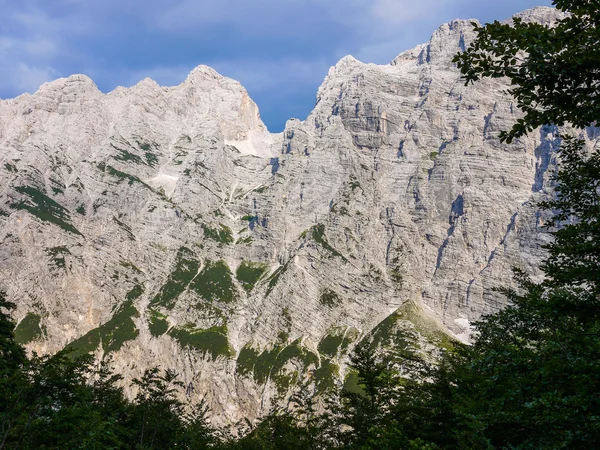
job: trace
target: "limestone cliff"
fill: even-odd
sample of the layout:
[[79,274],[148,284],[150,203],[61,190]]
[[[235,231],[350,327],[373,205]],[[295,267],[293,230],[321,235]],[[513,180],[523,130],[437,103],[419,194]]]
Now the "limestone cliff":
[[[240,84],[200,65],[179,87],[161,87],[148,78],[135,86],[102,94],[87,76],[77,75],[45,84],[35,93],[0,102],[0,270],[2,286],[17,305],[18,337],[31,351],[54,352],[65,347],[112,355],[116,366],[129,380],[153,364],[176,369],[196,399],[206,395],[219,423],[257,417],[299,382],[310,382],[319,391],[346,375],[347,351],[365,336],[383,342],[411,334],[419,351],[434,352],[448,334],[466,340],[473,320],[503,307],[505,300],[492,288],[510,284],[513,265],[536,275],[546,237],[534,202],[546,192],[559,130],[549,126],[511,144],[500,143],[497,135],[520,117],[503,80],[487,80],[466,88],[450,59],[475,37],[470,21],[455,21],[441,26],[428,43],[400,54],[390,65],[363,64],[348,55],[330,70],[318,92],[315,109],[305,121],[289,120],[282,134],[270,134],[260,120],[258,109]],[[546,7],[522,13],[529,20],[552,21],[557,12]]]

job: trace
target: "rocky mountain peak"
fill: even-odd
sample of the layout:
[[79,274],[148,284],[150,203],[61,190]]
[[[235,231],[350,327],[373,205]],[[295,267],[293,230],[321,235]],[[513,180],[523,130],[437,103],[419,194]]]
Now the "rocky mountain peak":
[[206,82],[210,83],[214,83],[216,81],[220,81],[225,78],[214,69],[208,66],[204,65],[200,65],[196,67],[189,73],[184,82],[186,84],[194,84],[199,85]]
[[193,70],[181,85],[165,88],[146,78],[132,88],[101,95],[88,77],[76,76],[44,85],[35,95],[0,102],[0,284],[16,304],[17,336],[31,351],[54,352],[66,346],[101,357],[109,354],[126,380],[139,376],[146,367],[158,365],[176,370],[193,389],[192,400],[207,399],[218,423],[254,418],[268,411],[272,402],[284,401],[295,387],[308,382],[318,393],[347,377],[348,354],[359,341],[381,346],[406,345],[423,357],[436,358],[449,339],[468,341],[473,321],[504,306],[506,300],[494,288],[509,284],[514,265],[536,277],[548,236],[534,203],[552,191],[547,182],[558,140],[555,127],[545,127],[511,144],[500,143],[498,135],[520,117],[504,80],[494,79],[465,87],[450,58],[474,37],[469,21],[454,21],[439,28],[428,43],[400,54],[390,65],[363,64],[348,55],[330,70],[318,92],[317,106],[305,121],[290,120],[281,134],[267,132],[257,107],[240,84],[203,65]]
[[558,20],[565,17],[567,15],[565,13],[555,8],[542,6],[538,6],[530,9],[528,9],[514,15],[513,18],[521,18],[525,22],[533,23],[537,23],[549,26],[553,24]]

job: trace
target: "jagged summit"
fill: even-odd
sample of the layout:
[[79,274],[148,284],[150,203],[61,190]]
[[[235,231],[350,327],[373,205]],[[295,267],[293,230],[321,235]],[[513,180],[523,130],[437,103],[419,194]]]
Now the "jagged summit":
[[184,83],[195,84],[207,80],[220,80],[225,78],[214,69],[208,66],[204,65],[199,65],[193,69],[186,78]]
[[89,91],[97,91],[98,89],[96,85],[91,78],[84,74],[74,74],[64,78],[60,78],[53,81],[42,84],[37,92],[44,91],[70,88],[76,91],[84,92]]
[[543,25],[551,25],[560,19],[565,17],[567,15],[565,13],[555,8],[551,7],[541,6],[530,8],[514,15],[513,14],[513,18],[517,17],[520,18],[526,22],[532,22],[539,23]]

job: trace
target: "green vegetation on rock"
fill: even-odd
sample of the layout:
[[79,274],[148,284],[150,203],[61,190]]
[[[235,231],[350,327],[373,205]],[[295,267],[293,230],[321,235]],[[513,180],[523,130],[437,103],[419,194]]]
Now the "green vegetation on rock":
[[285,265],[278,268],[271,274],[267,280],[268,281],[268,285],[266,293],[267,297],[272,291],[277,284],[281,276],[287,271],[288,267],[289,267],[287,262]]
[[200,264],[196,257],[195,253],[187,248],[182,246],[178,251],[176,256],[175,267],[169,276],[168,280],[162,287],[158,294],[151,300],[150,306],[161,306],[168,309],[172,309],[175,305],[176,298],[182,293],[197,274]]
[[291,361],[297,361],[305,371],[309,366],[318,364],[318,359],[316,355],[303,347],[302,347],[299,339],[287,345],[279,342],[270,349],[266,349],[259,353],[248,345],[244,346],[240,352],[236,364],[238,373],[246,375],[252,373],[255,381],[260,384],[264,384],[270,379],[277,385],[279,390],[287,390],[294,377],[284,370],[285,365]]
[[334,389],[336,386],[336,381],[339,377],[339,367],[329,359],[325,358],[321,358],[321,363],[320,367],[316,369],[314,373],[315,385],[317,392],[322,393]]
[[240,244],[249,245],[253,242],[253,240],[252,236],[246,236],[248,237],[240,238],[236,241],[236,245],[242,245]]
[[139,156],[128,151],[124,149],[118,148],[111,144],[112,147],[118,151],[118,155],[112,157],[116,160],[127,162],[132,162],[136,164],[144,164],[144,162]]
[[256,284],[260,279],[268,270],[268,265],[262,263],[247,261],[242,261],[236,272],[236,277],[242,286],[247,292],[251,292]]
[[339,257],[347,263],[347,260],[342,254],[329,244],[326,237],[325,232],[325,227],[322,223],[311,227],[311,236],[314,241],[319,244],[325,249],[332,253],[333,256]]
[[67,349],[73,350],[75,356],[92,352],[96,350],[101,345],[105,354],[119,350],[127,341],[136,339],[139,333],[133,320],[134,317],[139,317],[139,313],[131,300],[126,300],[118,309],[111,319],[102,325],[90,331],[85,335],[67,345]]
[[139,284],[135,286],[126,294],[126,299],[132,301],[138,298],[143,294],[144,290],[144,286],[140,284]]
[[149,330],[152,336],[156,337],[160,336],[164,334],[168,331],[169,327],[168,321],[166,320],[166,316],[154,310],[150,310],[149,325]]
[[400,320],[406,320],[413,324],[416,331],[430,342],[438,347],[448,350],[452,350],[457,342],[444,330],[442,325],[428,315],[422,308],[422,307],[414,302],[407,302],[400,307],[395,313]]
[[248,344],[241,349],[241,350],[236,361],[236,370],[238,374],[244,375],[248,374],[252,372],[256,361],[258,357],[259,353]]
[[213,262],[214,261],[206,260],[204,267],[192,281],[189,288],[204,299],[211,302],[214,301],[225,303],[230,303],[237,300],[237,291],[233,282],[233,276],[226,262],[222,260]]
[[11,208],[19,210],[25,210],[42,220],[58,226],[68,232],[78,235],[82,235],[71,223],[70,216],[66,208],[61,205],[36,188],[31,186],[18,186],[13,189],[18,192],[27,196],[28,200],[10,204]]
[[330,358],[336,357],[339,349],[344,339],[343,334],[328,334],[321,340],[318,346],[319,353],[326,356]]
[[326,306],[332,308],[339,305],[341,302],[339,295],[334,291],[329,288],[324,289],[319,298],[320,305]]
[[57,268],[65,269],[66,265],[65,256],[71,254],[66,246],[58,246],[56,247],[52,247],[45,250],[48,255],[51,259]]
[[131,187],[134,183],[138,183],[146,187],[150,188],[148,185],[135,176],[118,170],[111,166],[104,163],[101,163],[97,166],[99,170],[119,179],[117,183],[126,180]]
[[221,244],[227,245],[234,242],[233,234],[231,229],[225,225],[219,223],[219,228],[213,228],[205,224],[201,224],[204,234],[205,238],[210,239]]
[[233,355],[233,351],[227,339],[227,326],[212,327],[208,329],[198,329],[194,328],[194,324],[188,324],[187,326],[172,328],[168,334],[178,341],[180,345],[194,349],[204,354],[210,354],[214,361],[220,356],[229,357]]
[[154,150],[158,149],[158,144],[154,142],[150,143],[138,140],[135,140],[136,144],[138,145],[140,149],[144,151],[144,155],[146,160],[146,164],[151,167],[155,167],[158,162],[158,158],[154,152]]
[[142,272],[139,268],[132,263],[128,261],[122,260],[120,260],[119,263],[121,266],[126,268],[130,269],[139,274],[143,273]]
[[26,315],[17,326],[14,331],[15,341],[19,344],[23,345],[41,339],[44,334],[40,325],[41,319],[40,315],[29,312]]

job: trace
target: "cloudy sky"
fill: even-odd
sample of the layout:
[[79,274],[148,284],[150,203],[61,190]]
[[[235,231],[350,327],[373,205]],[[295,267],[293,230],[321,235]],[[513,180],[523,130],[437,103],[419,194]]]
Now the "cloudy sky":
[[200,64],[210,65],[224,75],[241,81],[260,108],[262,117],[271,131],[280,131],[289,117],[304,119],[312,108],[317,89],[330,67],[348,53],[365,62],[388,63],[400,52],[428,40],[431,34],[440,24],[456,18],[476,18],[483,22],[504,19],[517,12],[538,5],[550,6],[551,0],[0,0],[0,98],[10,98],[25,92],[35,92],[41,83],[76,73],[88,74],[105,93],[120,85],[131,86],[148,76],[163,85],[178,85],[194,67]]

